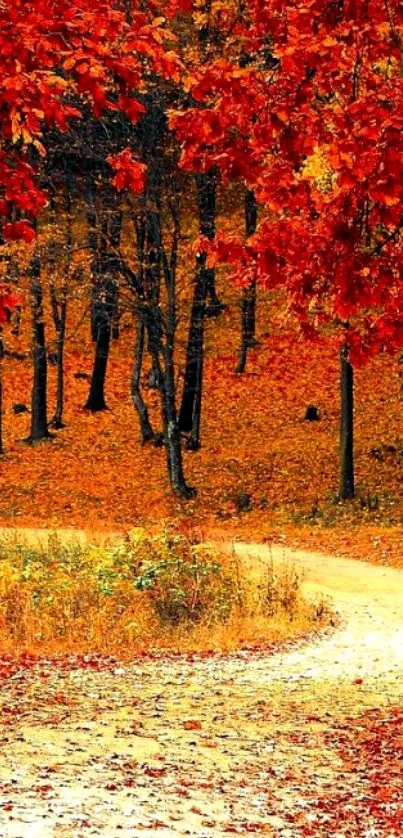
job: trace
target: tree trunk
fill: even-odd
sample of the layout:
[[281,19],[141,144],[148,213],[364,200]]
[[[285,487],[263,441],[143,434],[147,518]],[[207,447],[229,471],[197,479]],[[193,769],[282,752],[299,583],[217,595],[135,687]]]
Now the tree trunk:
[[[171,285],[167,288],[168,294],[168,310],[164,344],[162,338],[163,332],[161,321],[161,314],[158,308],[154,307],[148,311],[147,321],[149,336],[149,341],[154,353],[154,361],[161,383],[161,400],[163,427],[163,436],[165,444],[169,479],[173,490],[177,495],[186,500],[195,497],[196,493],[195,489],[187,484],[184,474],[180,430],[176,406],[174,354],[174,337],[176,325],[175,306],[175,288]],[[164,362],[161,366],[161,357]]]
[[155,436],[149,418],[147,406],[142,396],[140,387],[142,366],[143,362],[145,338],[145,320],[143,314],[139,314],[134,354],[134,360],[131,387],[132,400],[139,417],[142,440],[143,444],[155,438]]
[[181,436],[178,419],[175,400],[175,391],[174,368],[173,359],[170,355],[169,349],[166,354],[166,360],[165,369],[162,376],[163,384],[162,394],[164,405],[163,409],[164,421],[164,436],[166,448],[168,469],[171,485],[175,493],[185,500],[195,497],[196,493],[195,489],[187,484],[184,474],[181,441]]
[[193,451],[200,449],[200,431],[201,419],[204,348],[204,316],[206,300],[206,270],[205,265],[206,257],[203,253],[199,259],[199,271],[196,279],[196,283],[192,306],[187,351],[187,356],[184,387],[180,411],[179,424],[181,432],[189,434],[188,443],[188,448]]
[[[163,432],[162,441],[165,445],[169,480],[174,491],[181,497],[186,499],[194,496],[195,492],[186,482],[183,469],[181,441],[176,404],[176,388],[174,358],[175,336],[177,323],[176,310],[176,282],[177,260],[180,231],[179,204],[179,189],[175,177],[168,183],[163,176],[163,164],[162,151],[166,146],[166,118],[165,109],[158,94],[150,94],[147,114],[138,124],[138,134],[143,159],[147,164],[147,182],[141,202],[143,212],[134,220],[137,239],[138,263],[138,290],[144,321],[144,330],[139,333],[138,357],[142,356],[145,333],[147,337],[148,349],[151,356],[153,381],[159,383]],[[167,206],[173,222],[173,234],[168,254],[163,241],[162,228],[164,213],[163,202],[167,189],[169,196]],[[134,369],[135,388],[140,378],[140,370]],[[161,293],[163,279],[166,293]]]
[[110,313],[108,306],[100,302],[96,313],[94,327],[96,331],[96,342],[94,363],[89,395],[84,409],[94,412],[102,411],[107,409],[105,398],[105,385],[108,359],[109,355],[111,330]]
[[[241,340],[238,364],[236,368],[236,373],[241,374],[245,371],[247,359],[247,350],[257,344],[255,335],[256,329],[256,281],[253,281],[249,287],[244,289],[241,300]],[[257,224],[257,203],[253,192],[248,189],[245,199],[245,227],[247,236],[251,236],[256,232]]]
[[51,285],[51,297],[53,316],[57,337],[57,389],[56,408],[54,416],[51,422],[51,427],[57,429],[61,429],[65,427],[63,420],[64,396],[64,353],[66,326],[67,304],[67,289],[63,289],[62,296],[59,307],[55,288]]
[[[144,255],[145,261],[143,275],[145,296],[152,308],[159,304],[161,287],[161,247],[160,218],[156,208],[159,185],[159,174],[153,170],[149,173],[150,182],[144,218],[145,230],[145,250]],[[162,382],[158,364],[156,359],[158,355],[158,347],[153,346],[153,329],[148,331],[148,349],[151,359],[151,367],[148,377],[147,386],[152,389],[161,389]]]
[[[89,396],[85,408],[93,412],[99,412],[107,409],[105,398],[105,385],[111,338],[112,321],[116,311],[118,288],[117,278],[120,271],[120,260],[117,252],[119,247],[122,222],[122,215],[119,207],[117,207],[115,198],[106,185],[105,189],[100,238],[98,242],[98,252],[93,263],[94,287],[94,293],[92,307],[92,335],[96,342],[94,363]],[[93,230],[90,235],[95,236]]]
[[349,356],[347,346],[341,350],[340,361],[340,378],[341,400],[340,427],[340,498],[343,500],[351,499],[355,497],[354,476],[354,449],[353,445],[354,421],[354,388],[353,367],[349,360]]
[[120,336],[119,286],[119,279],[121,266],[121,262],[119,250],[120,246],[122,227],[122,212],[118,202],[120,199],[113,196],[110,201],[111,207],[107,217],[107,223],[105,232],[107,236],[107,246],[109,254],[108,259],[108,268],[112,283],[111,290],[113,291],[112,296],[111,329],[111,335],[113,340],[118,340]]
[[95,205],[95,195],[96,189],[93,176],[90,174],[86,187],[87,210],[88,248],[91,255],[92,266],[91,264],[92,280],[90,314],[91,336],[93,342],[95,343],[97,339],[96,322],[95,324],[96,314],[96,304],[98,297],[99,289],[98,285],[99,275],[99,243],[98,236],[97,215]]
[[43,293],[40,278],[41,266],[39,256],[37,255],[32,258],[30,269],[31,285],[30,284],[33,335],[33,352],[34,374],[31,407],[31,429],[29,441],[36,442],[50,437],[47,419],[47,358],[45,338],[45,329],[43,317]]
[[[198,257],[196,278],[191,313],[187,347],[187,353],[184,386],[179,418],[179,426],[182,433],[188,434],[188,448],[197,451],[200,447],[200,436],[204,355],[204,323],[206,311],[206,302],[209,291],[214,285],[214,271],[207,267],[207,257],[205,253],[201,253]],[[197,176],[198,197],[199,201],[200,233],[213,241],[215,234],[216,202],[216,174],[214,170],[213,172]]]

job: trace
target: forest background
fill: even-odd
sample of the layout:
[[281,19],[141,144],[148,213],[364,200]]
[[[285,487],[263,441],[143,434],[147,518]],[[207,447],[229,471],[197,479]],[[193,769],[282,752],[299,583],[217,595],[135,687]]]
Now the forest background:
[[277,0],[247,4],[215,1],[156,3],[31,2],[26,2],[1,3],[0,116],[2,135],[0,170],[2,229],[2,420],[1,518],[4,526],[23,525],[117,530],[172,517],[186,530],[288,540],[399,563],[401,550],[403,440],[401,431],[402,257],[402,11],[398,3],[300,2],[290,4]]

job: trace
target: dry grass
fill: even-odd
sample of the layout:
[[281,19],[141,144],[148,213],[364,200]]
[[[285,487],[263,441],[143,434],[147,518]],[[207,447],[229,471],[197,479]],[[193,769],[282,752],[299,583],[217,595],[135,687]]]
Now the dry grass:
[[168,650],[176,652],[229,652],[237,649],[272,645],[307,634],[320,624],[329,622],[329,611],[321,603],[313,604],[303,600],[300,590],[300,580],[294,568],[285,564],[280,568],[266,565],[253,574],[247,565],[231,553],[216,554],[212,548],[193,543],[184,536],[166,532],[151,536],[140,530],[132,532],[123,543],[108,547],[73,541],[64,544],[54,536],[42,546],[4,539],[0,543],[0,650],[4,653],[27,651],[42,654],[117,654],[123,658],[134,654]]

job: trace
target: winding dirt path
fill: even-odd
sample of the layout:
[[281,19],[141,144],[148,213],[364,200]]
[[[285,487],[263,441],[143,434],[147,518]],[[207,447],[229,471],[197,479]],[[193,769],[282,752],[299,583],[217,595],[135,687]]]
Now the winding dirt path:
[[[347,716],[358,726],[366,709],[403,704],[403,571],[358,562],[273,548],[238,544],[235,549],[256,569],[259,562],[288,560],[303,570],[303,585],[308,595],[324,594],[334,600],[343,622],[335,632],[276,655],[241,653],[224,659],[145,661],[107,671],[41,671],[28,682],[16,679],[4,686],[0,757],[0,835],[4,838],[77,838],[88,835],[131,838],[186,835],[207,838],[230,834],[267,834],[279,838],[329,835],[323,802],[362,788],[367,780],[342,762],[335,742]],[[341,824],[337,837],[354,836],[403,835],[403,824],[401,832],[377,832],[373,822],[368,827]],[[18,692],[21,712],[17,722],[5,710]]]

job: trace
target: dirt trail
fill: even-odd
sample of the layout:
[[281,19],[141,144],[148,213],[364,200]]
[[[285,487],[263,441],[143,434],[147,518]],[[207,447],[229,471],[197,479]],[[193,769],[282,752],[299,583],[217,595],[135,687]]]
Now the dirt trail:
[[[304,835],[327,835],[325,815],[318,832],[312,826],[321,799],[344,790],[358,779],[343,766],[332,738],[344,716],[358,717],[363,710],[402,703],[403,685],[403,571],[342,559],[266,547],[237,544],[235,549],[253,563],[288,560],[303,569],[305,591],[309,595],[325,594],[333,599],[342,618],[341,626],[331,634],[275,655],[243,653],[224,659],[137,662],[108,672],[49,672],[47,678],[38,677],[20,686],[21,718],[13,724],[3,711],[0,758],[0,838],[77,838],[90,834],[105,838],[186,835],[204,838],[229,834],[267,834],[279,838],[297,838]],[[3,704],[11,703],[18,680],[4,688]],[[379,833],[342,831],[338,835],[375,835]]]

